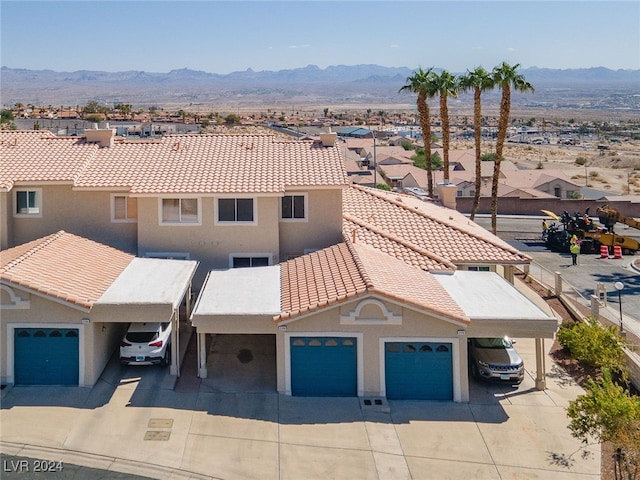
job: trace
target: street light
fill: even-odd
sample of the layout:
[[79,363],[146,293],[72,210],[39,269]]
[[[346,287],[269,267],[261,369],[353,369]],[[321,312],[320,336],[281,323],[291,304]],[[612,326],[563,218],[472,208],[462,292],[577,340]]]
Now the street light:
[[617,281],[619,282],[615,282],[614,286],[617,291],[618,291],[619,301],[620,324],[620,332],[624,334],[623,319],[622,309],[621,296],[621,291],[623,290],[624,286],[623,282]]
[[376,143],[376,139],[375,132],[372,128],[373,146],[373,153],[374,173],[374,188],[377,188],[377,174]]

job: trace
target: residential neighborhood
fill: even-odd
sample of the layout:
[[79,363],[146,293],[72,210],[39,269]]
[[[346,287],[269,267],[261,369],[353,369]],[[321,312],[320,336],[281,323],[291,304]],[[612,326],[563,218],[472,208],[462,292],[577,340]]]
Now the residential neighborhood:
[[[207,377],[207,336],[230,334],[269,335],[277,352],[277,392],[289,395],[317,395],[390,396],[394,398],[468,400],[467,337],[509,335],[536,339],[553,338],[559,320],[548,316],[513,288],[513,266],[529,264],[531,259],[440,202],[425,202],[408,195],[349,184],[336,133],[328,133],[315,140],[284,141],[270,135],[169,135],[150,143],[116,141],[113,128],[87,130],[86,137],[57,137],[48,132],[28,131],[2,132],[2,251],[3,327],[10,339],[2,364],[2,383],[42,384],[41,359],[25,354],[40,335],[52,344],[71,337],[48,362],[46,383],[93,386],[117,345],[124,324],[155,319],[175,324],[171,373],[178,376],[180,367],[179,316],[189,317],[199,338],[199,376]],[[424,354],[397,387],[391,378],[406,359],[384,353],[393,345],[430,344],[428,351],[441,352],[448,367],[427,381],[441,388],[421,390],[417,380],[436,359]],[[347,355],[342,379],[317,385],[318,371],[328,371],[336,355]],[[468,302],[470,281],[484,285],[477,301]],[[444,189],[440,198],[447,202],[455,198],[455,191]],[[337,347],[314,350],[315,341]],[[56,377],[71,367],[78,374]],[[39,311],[50,311],[44,323]]]

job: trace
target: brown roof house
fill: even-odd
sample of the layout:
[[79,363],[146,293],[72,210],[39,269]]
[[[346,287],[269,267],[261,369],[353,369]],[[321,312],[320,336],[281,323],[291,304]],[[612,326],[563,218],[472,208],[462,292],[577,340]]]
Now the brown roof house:
[[[79,345],[63,351],[78,361],[78,384],[91,384],[118,343],[121,326],[144,318],[175,321],[180,303],[190,310],[190,281],[200,291],[191,318],[198,340],[198,375],[224,382],[224,367],[207,348],[215,337],[240,342],[259,335],[275,358],[255,357],[273,381],[269,388],[285,394],[331,396],[377,396],[468,401],[467,337],[507,335],[536,338],[539,348],[543,338],[552,338],[558,323],[513,287],[513,266],[530,263],[530,259],[455,211],[434,202],[348,184],[342,152],[332,133],[316,141],[282,141],[270,135],[169,135],[149,143],[116,141],[112,128],[87,130],[85,138],[59,137],[43,132],[0,132],[0,227],[3,252],[3,329],[8,339],[5,380],[15,382],[23,362],[19,333],[57,338],[78,335]],[[77,249],[84,262],[74,259],[87,284],[97,288],[88,295],[67,279],[49,257],[72,258],[76,247],[51,254],[42,246],[52,234],[91,244],[93,249],[111,248],[104,256]],[[163,264],[178,271],[154,275],[169,281],[170,301],[148,301],[164,290],[148,271]],[[51,304],[61,309],[44,322],[39,314]],[[41,262],[29,267],[33,251],[42,252]],[[545,367],[537,364],[538,386],[543,385]],[[24,278],[15,273],[25,261]],[[174,361],[173,373],[179,373],[179,365]]]
[[179,364],[176,349],[179,342],[178,318],[180,305],[187,300],[197,262],[159,259],[139,258],[111,247],[62,231],[0,252],[1,329],[6,338],[6,348],[2,349],[0,375],[3,383],[26,385],[63,385],[90,386],[96,383],[130,322],[174,322],[171,373],[177,375]]

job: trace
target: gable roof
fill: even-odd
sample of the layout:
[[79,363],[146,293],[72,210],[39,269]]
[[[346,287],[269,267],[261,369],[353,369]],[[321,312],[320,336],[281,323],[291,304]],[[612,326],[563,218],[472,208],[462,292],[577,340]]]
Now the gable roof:
[[0,252],[0,280],[12,286],[21,287],[88,310],[105,292],[132,261],[135,256],[107,246],[63,231],[60,231],[46,237],[15,247]]
[[[355,234],[358,241],[377,247],[398,258],[410,258],[415,259],[416,255],[426,256],[433,262],[427,270],[452,269],[451,264],[530,264],[531,258],[512,247],[507,243],[458,212],[430,202],[426,202],[409,196],[353,185],[343,191],[343,234],[350,239]],[[411,260],[412,264],[416,265],[416,260]]]
[[404,262],[361,243],[353,243],[347,241],[288,261],[280,264],[281,280],[281,304],[282,312],[274,318],[277,322],[289,321],[298,317],[360,297],[373,294],[426,311],[456,322],[464,323],[469,321],[462,310],[441,285],[429,274]]
[[306,186],[343,186],[349,184],[338,146],[324,147],[320,142],[279,140],[274,135],[224,134],[194,135],[166,135],[160,141],[146,142],[120,142],[104,148],[75,137],[58,138],[47,132],[4,132],[0,134],[0,143],[3,160],[0,170],[0,188],[11,189],[17,181],[65,181],[73,184],[75,188],[125,190],[134,195],[150,195],[184,193],[267,193],[282,194],[287,187]]

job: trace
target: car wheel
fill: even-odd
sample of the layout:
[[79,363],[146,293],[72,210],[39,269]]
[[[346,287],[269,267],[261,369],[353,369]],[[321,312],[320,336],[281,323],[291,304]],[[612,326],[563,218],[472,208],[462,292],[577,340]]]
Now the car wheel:
[[162,365],[165,366],[169,365],[171,362],[171,354],[169,346],[168,346],[166,350],[162,361]]

